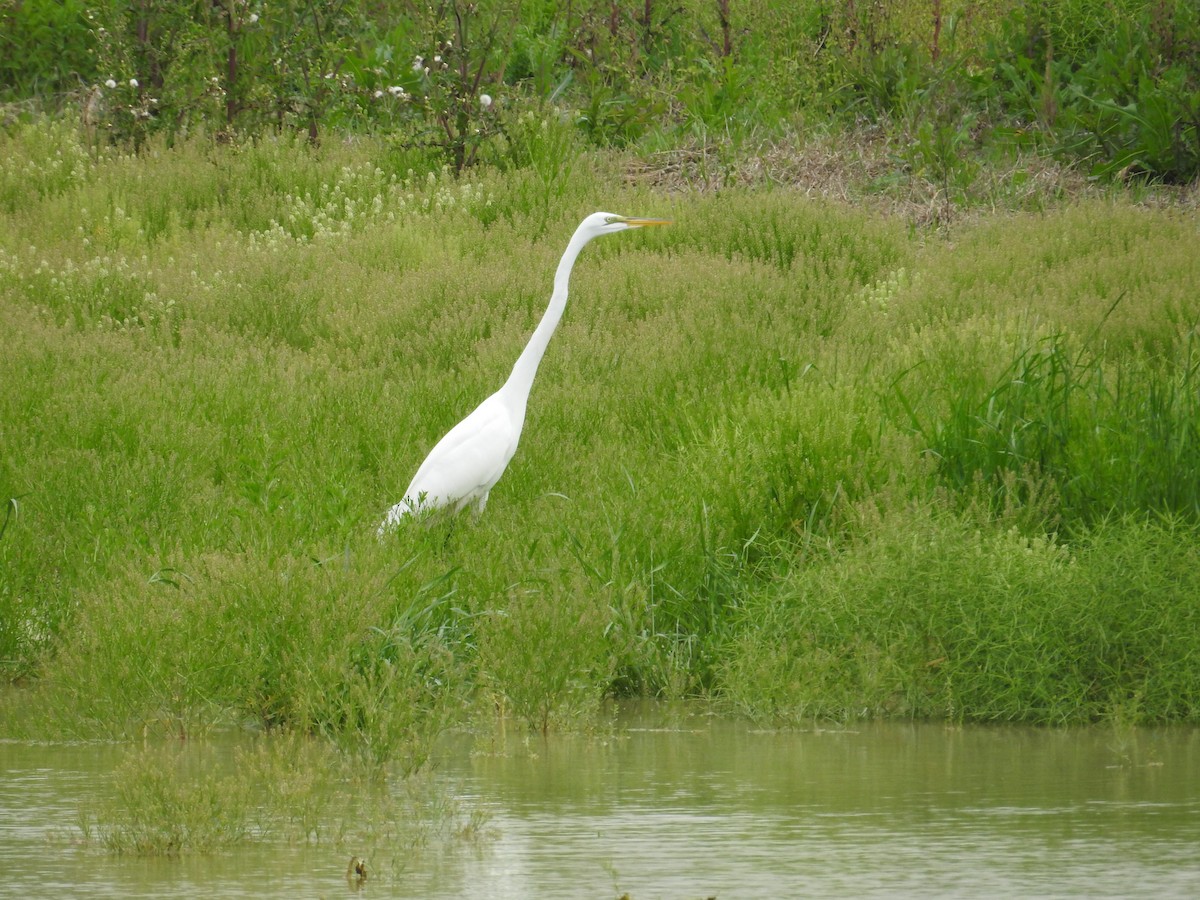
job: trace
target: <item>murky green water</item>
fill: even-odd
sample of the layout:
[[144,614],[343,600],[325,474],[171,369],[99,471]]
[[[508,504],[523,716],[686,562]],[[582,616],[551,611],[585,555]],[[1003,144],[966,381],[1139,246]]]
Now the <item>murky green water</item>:
[[774,733],[688,709],[649,706],[621,714],[612,733],[599,737],[456,737],[439,760],[437,777],[447,790],[491,813],[484,837],[415,855],[403,871],[371,879],[356,893],[345,879],[346,851],[334,846],[251,845],[216,856],[158,860],[117,857],[70,842],[81,804],[94,798],[127,750],[115,746],[0,743],[0,896],[377,897],[596,898],[771,898],[813,896],[951,896],[1191,897],[1200,892],[1200,729],[1054,731],[1010,728],[948,728],[936,725],[873,725],[844,730]]

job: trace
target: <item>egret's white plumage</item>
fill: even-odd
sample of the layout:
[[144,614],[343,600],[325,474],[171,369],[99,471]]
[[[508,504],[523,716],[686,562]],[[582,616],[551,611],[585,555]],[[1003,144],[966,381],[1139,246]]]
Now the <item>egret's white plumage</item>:
[[504,385],[449,431],[425,458],[400,502],[391,507],[379,529],[381,536],[404,518],[424,510],[451,507],[456,512],[473,503],[477,513],[484,511],[489,494],[515,453],[523,427],[527,400],[540,362],[566,306],[569,277],[575,261],[585,245],[595,237],[632,228],[668,224],[667,220],[627,217],[597,211],[583,220],[573,235],[559,263],[554,280],[554,289],[546,311]]

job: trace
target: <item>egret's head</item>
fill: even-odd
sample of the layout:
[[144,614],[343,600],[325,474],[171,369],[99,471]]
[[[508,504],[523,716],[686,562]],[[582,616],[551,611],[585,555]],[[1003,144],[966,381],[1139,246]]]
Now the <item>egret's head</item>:
[[586,233],[588,238],[634,228],[671,224],[670,220],[638,217],[628,217],[605,212],[596,212],[587,217],[580,226],[580,231]]

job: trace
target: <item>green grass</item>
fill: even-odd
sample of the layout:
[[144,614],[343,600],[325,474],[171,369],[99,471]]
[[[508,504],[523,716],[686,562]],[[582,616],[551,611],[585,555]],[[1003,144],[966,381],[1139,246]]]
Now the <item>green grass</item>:
[[[1200,524],[1195,331],[1200,318],[1195,212],[1116,197],[1046,202],[1042,211],[979,215],[948,232],[914,228],[900,216],[762,187],[667,195],[627,181],[622,157],[588,153],[532,128],[525,157],[454,180],[368,138],[313,150],[286,138],[219,146],[198,138],[132,155],[92,154],[61,124],[14,127],[0,138],[0,500],[9,512],[0,539],[0,660],[8,680],[29,682],[52,730],[81,734],[189,733],[244,722],[323,735],[353,756],[418,768],[442,729],[504,710],[536,728],[571,727],[610,695],[712,695],[759,716],[913,715],[972,719],[1196,721],[1198,675],[1191,617]],[[576,221],[594,209],[674,217],[674,227],[598,240],[576,266],[571,302],[534,386],[523,444],[481,519],[406,528],[381,545],[373,530],[435,440],[502,382],[545,306],[552,270]]]
[[873,526],[870,538],[817,561],[786,584],[774,584],[745,600],[722,664],[728,699],[751,715],[795,721],[882,715],[1058,724],[1111,720],[1127,723],[1196,721],[1198,697],[1189,683],[1198,643],[1195,604],[1187,600],[1200,585],[1194,526],[1181,528],[1176,521],[1102,523],[1076,543],[1022,535],[1018,529],[983,528],[955,516],[924,509],[898,514]]

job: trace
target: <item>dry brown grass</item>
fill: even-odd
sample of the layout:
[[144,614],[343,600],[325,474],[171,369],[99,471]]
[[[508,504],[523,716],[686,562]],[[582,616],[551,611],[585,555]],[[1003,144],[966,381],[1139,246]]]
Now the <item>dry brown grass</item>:
[[[810,198],[869,208],[872,212],[901,219],[919,229],[943,227],[977,221],[997,212],[1040,210],[1075,201],[1109,195],[1123,187],[1099,184],[1079,168],[1044,153],[1024,151],[1005,159],[982,163],[959,197],[948,196],[943,186],[911,170],[904,160],[903,136],[880,126],[867,123],[837,132],[807,132],[795,127],[783,133],[749,139],[737,146],[720,140],[693,139],[670,149],[648,153],[627,162],[625,181],[672,194],[710,194],[733,187],[781,187]],[[1131,197],[1140,203],[1159,208],[1195,209],[1200,201],[1200,185],[1194,184],[1182,188],[1162,185],[1127,185]]]

